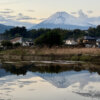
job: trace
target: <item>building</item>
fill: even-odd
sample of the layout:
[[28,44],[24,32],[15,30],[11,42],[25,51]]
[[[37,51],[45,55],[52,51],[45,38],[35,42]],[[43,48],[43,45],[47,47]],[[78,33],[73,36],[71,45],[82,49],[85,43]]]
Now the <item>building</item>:
[[86,44],[96,44],[96,38],[88,36],[84,36],[83,43]]
[[18,38],[15,38],[9,41],[14,44],[19,43],[23,46],[32,46],[34,44],[32,40],[33,39],[27,39],[20,37],[16,37]]
[[96,38],[95,37],[85,36],[84,35],[83,43],[85,46],[86,47],[96,47]]
[[9,41],[14,44],[18,43],[22,44],[23,42],[23,41],[22,37],[19,37],[15,38]]
[[71,46],[78,45],[78,41],[77,43],[74,39],[67,39],[69,40],[65,40],[65,45],[70,45]]
[[98,46],[100,49],[100,39],[99,37],[96,41],[97,48]]
[[23,46],[33,46],[34,44],[32,40],[26,40],[28,41],[24,41],[22,45]]

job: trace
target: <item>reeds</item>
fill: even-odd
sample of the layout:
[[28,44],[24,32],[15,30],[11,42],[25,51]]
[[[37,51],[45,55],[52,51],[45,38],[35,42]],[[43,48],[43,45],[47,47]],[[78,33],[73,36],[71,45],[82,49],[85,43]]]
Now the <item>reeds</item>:
[[76,55],[81,54],[96,55],[100,55],[100,49],[98,48],[60,48],[56,47],[50,48],[45,47],[41,48],[20,48],[8,50],[2,51],[1,50],[0,54],[4,53],[3,54],[20,55]]
[[32,54],[37,54],[44,55],[48,55],[52,54],[57,55],[68,55],[75,54],[75,55],[79,54],[83,54],[96,55],[100,55],[100,49],[98,48],[37,48],[32,50]]

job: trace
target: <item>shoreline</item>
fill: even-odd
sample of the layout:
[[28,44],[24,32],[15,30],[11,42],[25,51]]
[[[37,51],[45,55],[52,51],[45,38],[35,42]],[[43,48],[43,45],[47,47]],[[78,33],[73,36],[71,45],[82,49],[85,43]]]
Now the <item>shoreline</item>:
[[16,49],[7,50],[3,51],[0,51],[0,58],[1,62],[6,61],[11,61],[9,62],[18,61],[53,61],[58,60],[73,61],[80,61],[99,63],[100,61],[100,49],[90,48],[33,48],[35,49],[29,48],[18,48]]
[[3,69],[4,69],[14,74],[19,74],[17,75],[24,74],[29,71],[33,72],[48,73],[58,73],[68,71],[74,71],[72,70],[76,71],[80,71],[87,70],[90,72],[98,72],[96,73],[100,74],[100,70],[99,65],[97,65],[95,64],[82,62],[81,64],[81,62],[64,64],[60,63],[62,64],[58,63],[52,63],[40,62],[36,62],[32,63],[31,61],[31,63],[27,62],[11,62],[13,63],[5,62],[7,63],[2,63],[0,68]]

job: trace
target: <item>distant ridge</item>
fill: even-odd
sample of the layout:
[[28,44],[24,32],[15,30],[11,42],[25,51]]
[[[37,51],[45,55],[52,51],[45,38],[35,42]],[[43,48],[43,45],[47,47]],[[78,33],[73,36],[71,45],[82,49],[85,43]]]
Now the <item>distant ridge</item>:
[[59,28],[63,29],[67,29],[71,30],[76,29],[86,30],[90,27],[88,26],[83,26],[73,25],[59,24],[45,24],[39,23],[41,24],[37,24],[37,25],[32,27],[32,29],[38,29],[42,28],[49,29]]
[[13,26],[9,26],[1,24],[0,25],[0,33],[4,33],[5,31],[10,29],[14,27]]

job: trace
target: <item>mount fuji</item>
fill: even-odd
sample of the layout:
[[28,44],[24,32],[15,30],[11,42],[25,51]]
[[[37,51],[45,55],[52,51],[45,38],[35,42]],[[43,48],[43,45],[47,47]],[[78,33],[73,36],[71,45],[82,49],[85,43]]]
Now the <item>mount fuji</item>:
[[45,20],[40,23],[33,26],[32,28],[35,29],[44,28],[48,28],[52,29],[55,28],[70,29],[80,29],[84,30],[89,28],[90,27],[95,27],[100,24],[100,17],[88,17],[88,15],[84,14],[82,10],[79,11],[79,16],[78,17],[72,16],[74,15],[69,14],[66,12],[57,12]]

